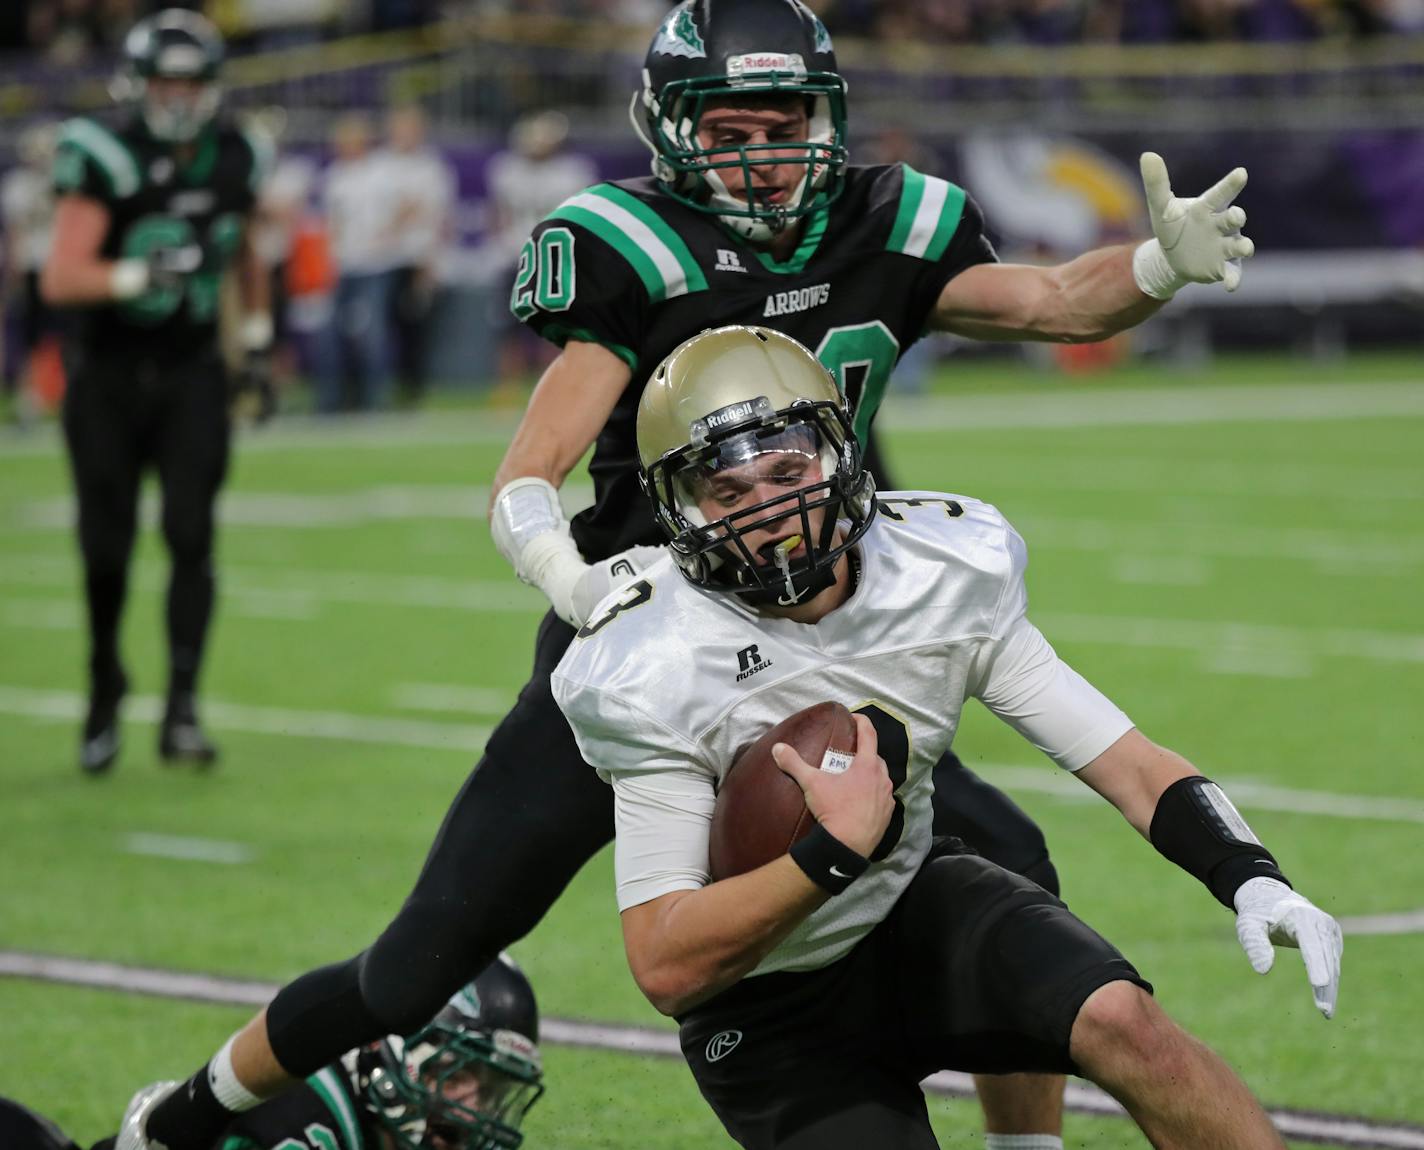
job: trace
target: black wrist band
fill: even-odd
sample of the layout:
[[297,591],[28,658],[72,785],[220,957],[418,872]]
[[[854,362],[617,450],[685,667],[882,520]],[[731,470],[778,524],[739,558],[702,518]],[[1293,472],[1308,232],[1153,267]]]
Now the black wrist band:
[[1159,852],[1202,882],[1224,906],[1234,910],[1233,895],[1244,882],[1254,877],[1269,877],[1290,885],[1271,854],[1259,841],[1218,786],[1202,776],[1189,776],[1172,783],[1159,798],[1149,829],[1151,842]]
[[808,834],[793,845],[789,854],[812,882],[832,895],[839,894],[868,869],[869,861],[835,838],[818,822]]

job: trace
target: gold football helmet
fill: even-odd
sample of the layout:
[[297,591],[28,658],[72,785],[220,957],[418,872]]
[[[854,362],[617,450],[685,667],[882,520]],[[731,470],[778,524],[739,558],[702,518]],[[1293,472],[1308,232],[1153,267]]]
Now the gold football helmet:
[[[759,327],[732,326],[706,331],[680,345],[656,368],[643,393],[636,422],[643,483],[681,571],[694,585],[737,594],[749,603],[790,605],[804,600],[832,584],[834,561],[862,536],[875,515],[874,481],[864,467],[845,401],[828,372],[808,349],[787,335]],[[753,505],[709,518],[708,485],[715,475],[765,460],[788,457],[804,460],[798,475],[817,465],[820,478]],[[745,542],[749,532],[799,518],[802,553],[789,559],[786,547],[759,554]],[[819,530],[812,529],[811,512],[826,508]]]

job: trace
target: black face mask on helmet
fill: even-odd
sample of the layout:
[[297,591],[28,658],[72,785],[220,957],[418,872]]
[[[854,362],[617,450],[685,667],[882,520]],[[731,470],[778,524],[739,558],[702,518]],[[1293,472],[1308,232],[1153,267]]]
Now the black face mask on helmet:
[[[835,563],[866,531],[875,515],[874,481],[862,465],[860,450],[841,405],[831,402],[799,402],[779,411],[762,397],[724,421],[718,411],[693,426],[692,442],[651,464],[643,478],[659,522],[670,538],[673,557],[688,580],[707,589],[732,593],[753,606],[789,606],[806,601],[833,584]],[[787,493],[715,516],[719,476],[733,505],[738,491],[754,485],[786,486]],[[746,537],[758,531],[780,533],[781,539],[753,550]],[[820,479],[803,482],[811,471],[819,471]],[[821,511],[819,530],[812,517]]]

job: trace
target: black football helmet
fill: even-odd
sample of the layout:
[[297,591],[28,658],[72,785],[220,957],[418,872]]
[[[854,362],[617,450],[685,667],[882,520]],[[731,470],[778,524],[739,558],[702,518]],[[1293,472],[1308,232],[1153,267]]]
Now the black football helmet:
[[[735,594],[747,604],[789,606],[807,600],[834,583],[834,563],[862,537],[876,514],[874,479],[865,468],[844,398],[824,367],[809,350],[790,337],[763,327],[732,326],[706,331],[680,345],[657,367],[644,390],[636,420],[642,482],[682,575],[697,586]],[[719,485],[745,483],[749,473],[763,476],[756,481],[787,488],[786,493],[719,515]],[[747,541],[749,533],[780,527],[784,543],[757,555]],[[813,526],[812,513],[823,509],[819,530]]]
[[392,1035],[347,1057],[357,1096],[401,1150],[515,1150],[524,1140],[519,1125],[543,1092],[536,1003],[529,981],[512,961],[503,955],[453,997],[428,1025],[406,1039]]
[[[197,137],[216,115],[221,103],[221,89],[218,82],[225,51],[223,41],[215,26],[199,13],[184,9],[165,9],[136,23],[127,35],[123,47],[124,65],[112,88],[116,99],[135,107],[152,137],[170,143],[185,143]],[[196,95],[191,98],[159,98],[151,89],[153,79],[189,80],[198,84]]]
[[[830,35],[818,17],[799,0],[685,0],[667,15],[651,44],[645,61],[642,93],[635,94],[631,111],[634,127],[654,153],[652,169],[663,191],[693,208],[715,214],[734,231],[758,243],[771,238],[793,221],[833,201],[842,191],[846,161],[846,81],[839,75]],[[696,129],[708,103],[748,94],[799,94],[807,100],[810,128],[807,140],[705,148],[699,142]],[[784,205],[733,197],[722,180],[721,171],[741,166],[749,188],[753,167],[803,164],[806,173],[798,195]],[[801,149],[799,158],[786,152]]]

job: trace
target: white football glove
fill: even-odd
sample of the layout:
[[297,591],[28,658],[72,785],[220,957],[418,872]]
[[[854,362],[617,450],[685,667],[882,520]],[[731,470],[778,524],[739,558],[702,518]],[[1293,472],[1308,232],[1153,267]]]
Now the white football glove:
[[570,597],[570,616],[565,619],[576,627],[581,627],[593,614],[599,603],[611,594],[632,582],[646,569],[665,555],[664,547],[636,546],[587,567],[574,584]]
[[1271,969],[1275,956],[1272,944],[1299,948],[1313,992],[1316,1006],[1327,1019],[1333,1016],[1338,992],[1343,944],[1342,932],[1338,922],[1307,899],[1276,879],[1258,877],[1247,880],[1236,892],[1233,899],[1237,912],[1236,928],[1239,941],[1256,972],[1264,975]]
[[160,1081],[144,1087],[137,1091],[127,1106],[115,1143],[115,1150],[164,1150],[161,1144],[148,1139],[144,1129],[148,1117],[155,1106],[180,1085],[173,1081]]
[[1246,211],[1231,204],[1247,183],[1247,169],[1236,167],[1199,197],[1180,198],[1173,195],[1164,159],[1154,152],[1143,152],[1139,161],[1154,237],[1139,246],[1133,256],[1133,275],[1143,293],[1159,300],[1169,299],[1186,283],[1224,283],[1227,291],[1235,291],[1242,278],[1242,261],[1254,253],[1254,243],[1239,232],[1246,220]]

